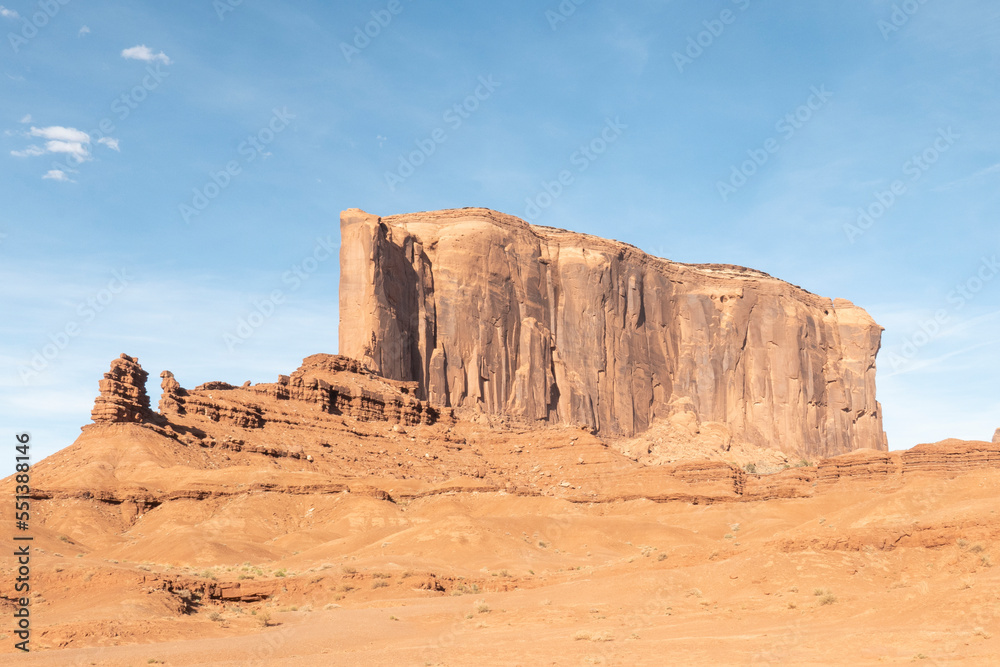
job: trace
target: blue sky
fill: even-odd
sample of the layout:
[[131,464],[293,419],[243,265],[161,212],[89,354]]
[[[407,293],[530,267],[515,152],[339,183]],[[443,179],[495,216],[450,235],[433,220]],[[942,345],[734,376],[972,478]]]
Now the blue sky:
[[0,358],[0,419],[6,432],[32,431],[37,458],[70,444],[89,417],[99,378],[120,351],[140,357],[156,404],[159,372],[169,368],[186,387],[210,380],[270,382],[311,353],[337,351],[337,245],[339,211],[352,206],[383,214],[466,206],[486,206],[545,224],[615,238],[676,261],[730,263],[754,267],[824,296],[848,298],[867,309],[886,330],[878,365],[878,390],[892,449],[948,437],[989,438],[1000,423],[998,227],[1000,166],[1000,7],[985,0],[829,3],[765,3],[760,0],[454,3],[408,0],[338,3],[235,0],[158,3],[123,1],[50,3],[0,0]]

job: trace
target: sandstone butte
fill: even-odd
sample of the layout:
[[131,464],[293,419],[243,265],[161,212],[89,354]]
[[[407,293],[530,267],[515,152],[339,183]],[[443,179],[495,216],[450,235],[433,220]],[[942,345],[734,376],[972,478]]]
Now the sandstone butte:
[[806,458],[835,455],[861,448],[888,449],[875,389],[875,361],[882,329],[865,311],[846,300],[820,297],[758,271],[731,265],[677,263],[651,256],[627,244],[537,225],[487,209],[473,208],[381,217],[354,208],[341,215],[340,353],[359,360],[383,378],[417,383],[417,396],[435,407],[454,407],[463,415],[481,413],[524,420],[587,426],[600,435],[632,437],[659,422],[687,431],[685,435],[727,447],[732,443],[777,449],[789,455]]
[[[154,411],[140,359],[122,353],[100,380],[91,420],[74,444],[31,466],[33,652],[28,657],[0,645],[0,665],[180,665],[879,664],[889,662],[1000,664],[1000,579],[996,490],[1000,484],[1000,428],[991,442],[950,440],[889,452],[882,432],[873,376],[880,329],[859,307],[821,298],[748,268],[670,263],[615,242],[539,227],[481,209],[382,218],[352,210],[344,213],[341,348],[352,355],[315,354],[272,383],[211,381],[186,389],[170,371],[160,371],[161,398]],[[14,610],[16,559],[0,556],[0,607]],[[13,503],[0,503],[0,521],[13,526]],[[7,477],[0,492],[13,498],[15,479]]]

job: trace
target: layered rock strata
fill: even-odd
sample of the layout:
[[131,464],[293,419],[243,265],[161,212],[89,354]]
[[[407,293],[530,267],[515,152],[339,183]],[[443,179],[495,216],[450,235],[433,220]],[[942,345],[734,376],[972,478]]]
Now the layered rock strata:
[[435,406],[535,422],[580,424],[606,436],[634,436],[656,422],[690,413],[696,426],[729,443],[770,447],[810,459],[864,448],[888,449],[875,396],[875,361],[882,330],[864,310],[845,300],[823,298],[761,272],[730,265],[687,265],[652,257],[627,244],[536,225],[486,209],[465,209],[380,217],[352,208],[341,215],[340,353],[356,359],[385,378],[416,383],[418,397]]
[[143,422],[151,415],[149,398],[145,387],[148,373],[141,368],[137,359],[122,353],[119,358],[112,361],[110,369],[99,382],[100,395],[96,398],[92,413],[94,423]]
[[346,416],[362,421],[383,421],[405,425],[434,424],[440,416],[440,411],[415,398],[416,383],[385,380],[362,368],[357,361],[336,355],[318,354],[306,358],[300,368],[290,375],[280,375],[275,383],[245,384],[239,387],[220,381],[207,382],[191,390],[183,388],[169,370],[161,373],[161,395],[158,415],[151,412],[145,386],[148,375],[133,357],[123,354],[111,363],[111,370],[100,383],[101,394],[97,399],[91,415],[95,423],[152,421],[156,424],[170,423],[171,418],[192,415],[244,429],[262,429],[269,420],[268,405],[275,401],[301,401],[323,413]]

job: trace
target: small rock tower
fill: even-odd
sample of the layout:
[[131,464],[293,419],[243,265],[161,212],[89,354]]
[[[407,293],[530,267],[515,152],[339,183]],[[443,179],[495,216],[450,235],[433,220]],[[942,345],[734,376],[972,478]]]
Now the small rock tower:
[[150,401],[146,391],[147,372],[142,369],[137,359],[123,353],[111,362],[110,370],[99,383],[100,394],[96,399],[92,414],[93,423],[140,423],[145,421],[151,416]]

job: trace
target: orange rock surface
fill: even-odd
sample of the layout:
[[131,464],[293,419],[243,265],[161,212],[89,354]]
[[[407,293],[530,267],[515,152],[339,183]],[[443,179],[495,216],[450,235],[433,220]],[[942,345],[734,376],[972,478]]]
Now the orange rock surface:
[[887,449],[875,387],[875,359],[882,330],[864,310],[845,300],[820,297],[758,271],[730,265],[686,265],[650,256],[629,245],[563,230],[531,225],[517,218],[485,209],[463,209],[380,217],[352,208],[341,216],[340,352],[361,361],[384,377],[416,382],[418,396],[436,407],[454,407],[463,415],[502,415],[524,421],[585,426],[605,436],[636,436],[662,421],[691,431],[686,440],[698,442],[702,432],[729,445],[773,448],[795,457],[829,456],[861,448]]

